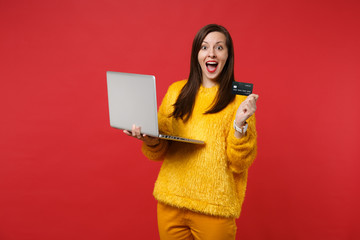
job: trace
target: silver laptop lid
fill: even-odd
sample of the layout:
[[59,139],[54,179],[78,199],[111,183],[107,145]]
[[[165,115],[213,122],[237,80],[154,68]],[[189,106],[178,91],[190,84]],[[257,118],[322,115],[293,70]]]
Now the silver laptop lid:
[[157,111],[155,77],[156,76],[114,72],[108,71],[107,74],[108,101],[109,105],[110,125],[116,128],[123,129],[131,131],[132,125],[141,126],[141,132],[148,135],[157,137],[159,134],[158,130]]

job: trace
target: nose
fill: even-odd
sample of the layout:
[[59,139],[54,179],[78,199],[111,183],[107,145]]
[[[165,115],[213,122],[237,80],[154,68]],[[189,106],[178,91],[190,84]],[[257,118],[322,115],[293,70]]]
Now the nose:
[[209,51],[209,57],[213,58],[217,57],[216,56],[215,52],[213,48],[210,48]]

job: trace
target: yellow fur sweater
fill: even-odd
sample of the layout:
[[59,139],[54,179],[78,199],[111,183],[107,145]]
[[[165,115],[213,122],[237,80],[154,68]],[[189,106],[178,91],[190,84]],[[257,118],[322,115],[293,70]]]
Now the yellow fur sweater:
[[161,140],[159,145],[152,147],[142,144],[142,151],[150,160],[164,160],[155,185],[154,192],[155,198],[162,203],[181,208],[185,208],[200,213],[217,216],[238,218],[244,198],[247,181],[248,169],[256,157],[257,145],[255,123],[255,116],[250,117],[247,121],[249,126],[246,135],[239,139],[234,136],[233,122],[235,118],[236,111],[240,104],[246,97],[237,95],[235,100],[220,112],[213,114],[203,114],[211,105],[217,93],[218,87],[206,88],[201,86],[196,97],[193,112],[189,120],[185,123],[181,120],[177,120],[169,116],[173,111],[173,106],[186,80],[176,82],[170,86],[159,109],[158,118],[160,132],[168,134],[197,139],[205,141],[205,145],[200,145],[173,141]]

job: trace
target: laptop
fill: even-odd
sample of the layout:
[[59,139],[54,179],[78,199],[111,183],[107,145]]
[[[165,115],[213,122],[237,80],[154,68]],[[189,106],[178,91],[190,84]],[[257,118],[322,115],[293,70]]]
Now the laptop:
[[204,144],[204,141],[192,139],[184,138],[180,136],[174,136],[164,135],[159,133],[157,108],[156,87],[155,76],[107,71],[107,81],[108,99],[110,122],[110,126],[115,128],[127,130],[131,132],[132,125],[141,126],[141,133],[151,136],[163,139],[199,144]]

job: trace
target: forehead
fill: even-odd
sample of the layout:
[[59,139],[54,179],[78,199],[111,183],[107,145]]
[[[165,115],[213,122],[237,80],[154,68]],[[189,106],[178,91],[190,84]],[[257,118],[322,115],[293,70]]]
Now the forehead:
[[209,32],[211,33],[207,34],[203,41],[203,42],[212,43],[222,42],[225,43],[226,41],[226,37],[223,33],[219,32]]

